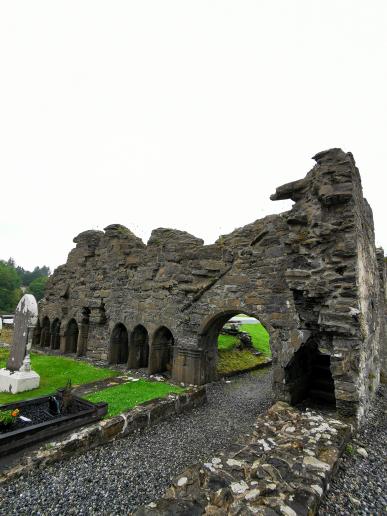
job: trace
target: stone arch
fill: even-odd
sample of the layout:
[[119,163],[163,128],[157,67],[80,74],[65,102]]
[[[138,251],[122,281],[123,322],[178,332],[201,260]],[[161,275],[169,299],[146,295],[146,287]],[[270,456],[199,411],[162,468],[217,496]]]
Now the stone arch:
[[50,321],[47,315],[42,319],[41,328],[40,343],[41,347],[49,347],[50,345],[51,334],[50,329]]
[[78,325],[75,319],[73,317],[68,323],[66,331],[66,341],[65,352],[68,353],[75,353],[77,352],[77,348],[79,331]]
[[51,326],[51,348],[55,350],[60,348],[60,332],[61,322],[59,318],[55,318],[52,323]]
[[172,372],[174,341],[173,333],[165,326],[160,326],[155,332],[152,341],[149,360],[149,367],[148,369],[150,374],[157,373],[168,373]]
[[127,329],[123,323],[117,323],[114,327],[111,335],[110,348],[110,353],[109,362],[113,364],[127,364],[129,355],[128,335]]
[[270,338],[270,348],[272,343],[272,333],[270,330],[270,325],[262,321],[262,317],[250,311],[246,311],[244,308],[234,309],[227,309],[220,310],[219,312],[208,317],[204,320],[199,331],[199,347],[204,355],[202,361],[203,369],[201,373],[203,383],[207,383],[216,379],[217,375],[218,347],[217,345],[219,333],[227,322],[233,317],[239,314],[243,314],[257,319],[264,327],[269,334]]
[[128,368],[147,368],[149,360],[149,337],[148,332],[143,325],[139,324],[133,330],[130,337],[129,359],[128,364]]

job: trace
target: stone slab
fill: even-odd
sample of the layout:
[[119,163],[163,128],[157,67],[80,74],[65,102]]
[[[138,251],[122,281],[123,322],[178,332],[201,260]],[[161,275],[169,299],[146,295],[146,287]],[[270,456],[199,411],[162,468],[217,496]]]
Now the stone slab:
[[6,369],[0,369],[0,392],[6,392],[14,394],[25,391],[31,390],[39,387],[40,381],[40,377],[37,373],[33,371],[25,372],[17,371],[13,372]]

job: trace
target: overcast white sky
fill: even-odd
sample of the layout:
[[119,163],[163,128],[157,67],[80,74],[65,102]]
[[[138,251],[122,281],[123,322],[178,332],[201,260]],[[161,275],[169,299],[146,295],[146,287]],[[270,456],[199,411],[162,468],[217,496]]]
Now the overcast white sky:
[[154,227],[174,227],[188,231],[210,243],[223,234],[271,213],[287,210],[291,202],[272,203],[268,198],[278,185],[303,177],[313,165],[312,155],[329,147],[340,147],[353,153],[362,174],[364,192],[374,211],[377,244],[387,247],[385,226],[386,200],[387,82],[387,0],[261,0],[251,1],[237,0],[39,1],[0,0],[0,258],[12,257],[25,268],[46,264],[53,268],[65,261],[75,235],[89,228],[102,229],[110,223],[123,223],[146,241]]

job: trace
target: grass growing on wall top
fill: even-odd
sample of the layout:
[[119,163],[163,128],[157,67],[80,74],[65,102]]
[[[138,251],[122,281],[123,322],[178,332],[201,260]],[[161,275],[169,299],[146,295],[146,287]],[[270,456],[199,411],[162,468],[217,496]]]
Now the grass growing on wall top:
[[[116,371],[109,369],[96,367],[81,361],[77,361],[70,358],[36,354],[32,352],[31,357],[31,368],[40,375],[40,386],[36,389],[15,394],[5,393],[0,393],[0,404],[10,403],[10,402],[28,399],[54,393],[59,388],[64,387],[70,378],[73,386],[87,383],[118,375]],[[0,348],[0,368],[5,367],[9,352],[9,350],[4,348]]]
[[136,382],[131,382],[107,388],[97,392],[84,396],[85,398],[95,403],[103,401],[108,402],[108,414],[104,417],[112,417],[132,408],[139,404],[156,398],[160,398],[172,393],[180,393],[184,391],[183,388],[162,382],[152,382],[144,380],[140,380]]

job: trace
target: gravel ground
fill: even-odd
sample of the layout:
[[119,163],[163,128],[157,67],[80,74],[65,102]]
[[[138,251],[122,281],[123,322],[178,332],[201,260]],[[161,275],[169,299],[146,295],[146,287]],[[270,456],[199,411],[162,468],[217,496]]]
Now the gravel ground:
[[216,453],[234,442],[236,436],[249,432],[258,414],[268,408],[272,404],[271,369],[263,369],[233,378],[228,382],[219,382],[208,387],[208,402],[205,406],[158,425],[139,435],[124,438],[63,462],[54,464],[21,477],[0,488],[0,515],[65,515],[69,514],[86,515],[123,515],[143,504],[148,503],[161,495],[169,485],[172,479],[187,466],[210,459]]
[[377,395],[376,401],[368,417],[365,425],[347,448],[346,453],[342,456],[337,474],[332,482],[327,496],[321,506],[319,512],[320,516],[338,515],[342,516],[367,515],[379,516],[387,514],[387,391],[387,386],[382,386]]

